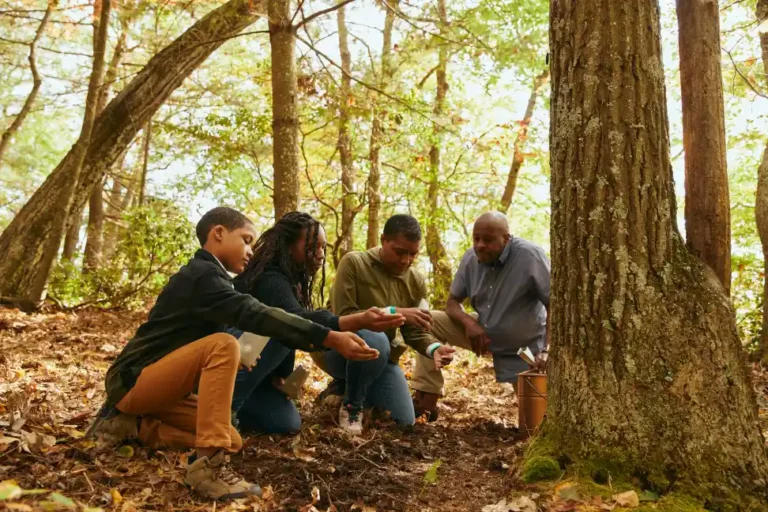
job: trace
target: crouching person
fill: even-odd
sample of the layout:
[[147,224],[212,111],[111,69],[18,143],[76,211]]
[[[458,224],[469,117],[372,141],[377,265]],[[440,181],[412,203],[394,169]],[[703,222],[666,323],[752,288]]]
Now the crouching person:
[[374,359],[379,355],[354,334],[331,331],[327,328],[277,309],[265,306],[252,297],[234,290],[229,273],[242,273],[252,254],[251,247],[256,238],[254,226],[243,214],[229,208],[220,207],[207,212],[197,225],[197,236],[202,246],[191,260],[174,275],[160,294],[146,322],[142,324],[108,371],[106,379],[107,401],[91,431],[115,429],[127,425],[133,427],[131,434],[150,447],[195,448],[196,452],[189,457],[185,483],[202,496],[214,499],[238,498],[261,493],[259,486],[248,482],[227,467],[227,454],[238,452],[242,446],[242,439],[231,423],[231,405],[236,376],[240,362],[239,344],[234,337],[224,332],[226,324],[267,336],[279,335],[284,342],[305,350],[319,349],[323,346],[344,352],[352,359]]

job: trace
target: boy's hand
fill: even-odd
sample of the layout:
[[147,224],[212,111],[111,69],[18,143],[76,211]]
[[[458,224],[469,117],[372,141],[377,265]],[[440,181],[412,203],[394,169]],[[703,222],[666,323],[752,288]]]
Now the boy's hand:
[[440,369],[450,364],[454,360],[455,349],[451,347],[446,345],[442,345],[433,352],[433,357],[436,369]]
[[431,330],[432,324],[432,318],[430,312],[417,308],[396,308],[396,312],[405,317],[405,324],[418,327],[428,331]]
[[350,332],[343,332],[331,331],[326,338],[323,344],[325,347],[334,349],[346,359],[363,361],[376,359],[379,355],[378,350],[369,347],[364,340],[355,334]]

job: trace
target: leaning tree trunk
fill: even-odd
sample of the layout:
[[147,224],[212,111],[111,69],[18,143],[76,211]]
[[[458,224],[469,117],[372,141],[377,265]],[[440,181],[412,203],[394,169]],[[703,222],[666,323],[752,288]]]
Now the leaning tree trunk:
[[96,270],[100,267],[102,259],[103,238],[104,216],[103,183],[102,186],[96,188],[89,201],[89,212],[87,228],[87,236],[84,254],[83,270],[87,272]]
[[42,79],[39,74],[36,62],[36,47],[47,25],[51,15],[59,0],[49,0],[47,8],[32,40],[29,44],[29,52],[28,59],[33,80],[33,85],[21,109],[14,119],[10,126],[0,136],[0,163],[1,163],[12,138],[21,127],[26,118],[31,111],[42,83]]
[[[99,92],[96,111],[99,115],[105,108],[111,88],[117,77],[117,73],[124,52],[127,35],[127,23],[124,16],[121,16],[122,29],[106,72],[104,76],[104,80]],[[62,261],[72,261],[76,253],[82,221],[83,208],[76,211],[72,210],[68,222],[68,228],[65,236],[62,257]],[[89,227],[88,236],[102,237],[102,232],[94,232],[91,228],[91,224],[98,225],[98,220],[92,224],[89,217]],[[93,202],[99,200],[96,196],[101,194],[103,190],[97,189],[91,195],[89,202]],[[92,251],[95,240],[90,242]],[[88,241],[85,248],[88,252]]]
[[300,192],[299,183],[299,128],[295,50],[296,43],[295,28],[291,22],[292,13],[289,0],[268,0],[268,8],[271,55],[273,109],[273,200],[276,221],[285,214],[298,209]]
[[[138,131],[188,75],[228,39],[236,35],[265,13],[264,6],[253,0],[231,0],[204,17],[162,51],[153,57],[131,82],[111,101],[95,121],[93,133],[75,191],[71,211],[82,207],[104,175],[131,142]],[[49,206],[58,202],[76,164],[77,147],[73,147],[29,200],[0,237],[0,295],[26,298],[36,302],[40,300],[50,269],[50,263],[45,264],[46,257],[54,257],[61,241],[63,230],[56,229],[60,220],[67,212],[56,212]]]
[[549,80],[549,70],[546,70],[534,78],[533,86],[523,118],[520,122],[519,129],[513,147],[513,158],[508,175],[507,182],[505,186],[499,208],[500,211],[506,214],[510,207],[515,190],[520,170],[525,159],[523,151],[524,144],[527,139],[528,131],[537,99],[543,86]]
[[342,72],[338,99],[339,103],[339,133],[337,146],[339,151],[341,169],[342,205],[340,240],[337,254],[334,254],[334,261],[336,265],[344,255],[353,250],[354,240],[353,234],[354,229],[353,222],[356,214],[354,186],[354,173],[349,121],[349,102],[352,94],[351,85],[351,56],[348,43],[348,35],[345,18],[345,9],[342,5],[337,11],[337,20]]
[[[83,268],[86,272],[98,269],[101,264],[104,239],[104,226],[105,216],[103,195],[106,182],[106,176],[101,186],[95,188],[89,199],[89,213],[86,233],[87,237],[84,254]],[[126,41],[129,15],[123,14],[121,18],[121,32],[118,38],[111,60],[104,76],[104,82],[100,89],[97,104],[97,113],[101,113],[105,108],[112,86],[116,79],[123,55]],[[65,239],[65,248],[72,229],[71,224]],[[77,229],[79,233],[79,214],[75,219]]]
[[717,0],[677,0],[683,123],[683,140],[685,152],[685,216],[687,244],[692,251],[713,269],[728,293],[731,281],[730,230],[730,211],[721,66],[719,7]]
[[[380,152],[384,131],[383,126],[384,109],[380,106],[377,98],[372,110],[372,121],[369,156],[370,164],[370,172],[367,185],[368,189],[368,212],[367,241],[366,245],[369,249],[375,247],[379,244],[380,231],[379,222],[381,201]],[[394,70],[392,63],[392,35],[395,19],[395,12],[399,7],[399,0],[390,0],[389,5],[386,10],[381,58],[381,70],[379,80],[379,88],[383,90],[392,78]]]
[[[33,301],[37,301],[44,297],[48,277],[67,229],[67,223],[81,171],[86,157],[97,112],[98,100],[104,74],[104,63],[111,8],[111,0],[103,0],[93,5],[99,19],[94,22],[93,63],[86,98],[83,121],[79,137],[72,149],[71,167],[66,170],[59,189],[46,206],[50,220],[48,224],[49,232],[40,237],[40,259],[36,268],[32,270],[28,276],[24,276],[27,288],[22,296]],[[28,207],[28,202],[19,214],[20,217]],[[16,222],[15,218],[9,229]]]
[[699,495],[710,493],[713,505],[728,497],[765,492],[768,467],[751,378],[736,330],[733,309],[716,275],[686,248],[677,229],[660,40],[659,6],[656,0],[638,0],[618,3],[613,0],[551,1],[550,24],[552,86],[550,139],[552,179],[552,261],[550,390],[548,416],[538,446],[573,462],[604,463],[614,471],[634,475],[661,491],[672,489]]
[[[768,305],[766,301],[768,297],[768,145],[767,143],[758,172],[755,211],[758,230],[762,245],[764,264],[764,284],[762,320],[762,325],[760,341],[760,355],[764,362],[768,362]],[[764,72],[768,78],[768,32],[764,28],[760,33],[760,41]],[[758,22],[764,23],[768,16],[768,0],[758,0],[756,12]]]
[[[440,236],[441,226],[439,220],[439,186],[441,161],[442,128],[440,124],[444,109],[444,105],[448,86],[446,75],[447,63],[447,49],[444,41],[440,41],[438,48],[438,64],[435,72],[436,80],[436,93],[433,111],[436,120],[433,124],[433,142],[429,152],[429,182],[427,196],[427,231],[426,240],[427,250],[432,267],[433,279],[433,303],[444,304],[447,300],[452,278],[451,266],[447,260],[447,254]],[[442,34],[448,26],[445,0],[438,0],[439,29]]]

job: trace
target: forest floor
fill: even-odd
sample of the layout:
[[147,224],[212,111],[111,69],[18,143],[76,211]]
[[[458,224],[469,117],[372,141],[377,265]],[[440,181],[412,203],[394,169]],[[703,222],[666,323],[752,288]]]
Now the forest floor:
[[[172,451],[153,451],[131,444],[115,450],[81,438],[104,397],[103,379],[106,369],[147,313],[92,311],[27,315],[14,310],[0,310],[0,510],[68,509],[141,510],[280,510],[308,512],[345,511],[443,511],[522,512],[615,509],[615,499],[578,495],[567,482],[546,486],[527,485],[520,480],[520,462],[524,447],[516,431],[516,398],[510,386],[495,384],[491,363],[460,352],[456,364],[446,373],[448,397],[442,401],[439,421],[402,430],[384,421],[366,430],[362,438],[349,438],[337,429],[330,411],[313,400],[328,382],[306,356],[298,359],[312,373],[300,402],[304,428],[298,436],[257,435],[246,439],[246,448],[232,459],[240,473],[264,487],[264,497],[213,505],[190,494],[182,483],[186,454]],[[755,371],[764,429],[768,429],[767,405],[768,378]],[[403,366],[410,372],[410,359]]]

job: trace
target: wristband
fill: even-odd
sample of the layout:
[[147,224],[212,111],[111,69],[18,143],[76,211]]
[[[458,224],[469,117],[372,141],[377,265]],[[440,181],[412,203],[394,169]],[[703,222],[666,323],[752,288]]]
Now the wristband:
[[443,345],[439,342],[435,342],[433,343],[427,347],[426,352],[427,356],[434,359],[434,353],[437,349],[441,347]]

